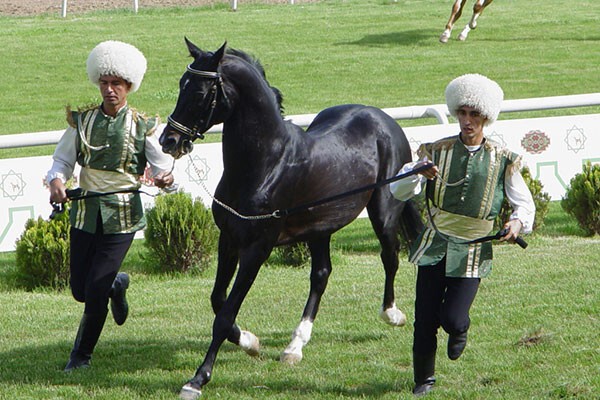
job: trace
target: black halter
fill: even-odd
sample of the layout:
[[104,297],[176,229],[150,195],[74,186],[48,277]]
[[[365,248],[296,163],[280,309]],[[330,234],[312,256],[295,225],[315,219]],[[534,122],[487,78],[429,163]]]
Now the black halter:
[[224,101],[227,102],[227,97],[223,85],[223,81],[220,73],[211,71],[205,71],[194,69],[190,63],[187,67],[187,71],[192,74],[208,79],[214,80],[213,86],[211,87],[210,91],[205,97],[210,95],[210,110],[207,118],[201,130],[197,123],[191,129],[183,124],[178,123],[170,114],[167,119],[169,124],[177,131],[181,134],[187,137],[192,141],[198,138],[205,139],[203,134],[212,124],[212,117],[217,104],[217,100],[219,89],[222,94]]

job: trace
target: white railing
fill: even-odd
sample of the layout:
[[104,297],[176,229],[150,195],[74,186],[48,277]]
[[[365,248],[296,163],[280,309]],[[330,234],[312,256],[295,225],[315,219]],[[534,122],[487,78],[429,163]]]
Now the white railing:
[[[552,109],[581,107],[600,106],[600,93],[523,99],[505,100],[502,104],[501,113],[547,110]],[[437,104],[433,105],[400,107],[382,109],[395,120],[404,120],[426,118],[435,118],[439,124],[448,124],[449,113],[446,104]],[[65,130],[9,135],[0,135],[0,148],[14,148],[56,144]],[[309,126],[317,114],[288,115],[287,119],[300,126]],[[209,133],[217,133],[222,131],[222,123],[208,130]]]

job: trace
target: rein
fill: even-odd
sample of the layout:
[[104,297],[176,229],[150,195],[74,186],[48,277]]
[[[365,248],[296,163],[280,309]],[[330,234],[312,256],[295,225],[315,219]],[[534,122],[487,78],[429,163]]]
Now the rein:
[[[486,242],[500,239],[508,233],[508,229],[504,228],[492,235],[486,236],[471,240],[461,241],[451,240],[449,236],[441,232],[436,225],[432,216],[429,202],[431,202],[425,193],[425,200],[427,212],[429,217],[428,219],[433,229],[444,241],[449,242],[460,244],[474,244]],[[521,236],[517,236],[513,241],[517,244],[523,249],[527,248],[528,244]],[[441,179],[438,174],[438,179]]]
[[[121,190],[102,193],[94,193],[82,195],[83,190],[80,188],[75,189],[67,189],[66,194],[70,202],[71,201],[76,201],[85,199],[117,194],[125,194],[129,193],[136,194],[144,194],[152,197],[156,197],[156,194],[151,194],[139,189],[127,189]],[[63,203],[50,202],[53,210],[48,218],[52,220],[59,214],[63,213],[65,210]]]
[[[221,74],[217,72],[200,70],[194,69],[190,63],[187,67],[187,72],[207,79],[211,79],[215,81],[210,91],[210,110],[205,125],[207,126],[211,126],[211,122],[214,111],[217,105],[217,97],[219,88],[224,98],[227,102],[227,96],[223,87],[223,80]],[[198,138],[204,139],[204,134],[199,132],[198,126],[194,125],[191,129],[175,120],[170,114],[167,118],[168,123],[177,131],[181,134],[187,137],[192,141]]]
[[[271,213],[265,214],[248,216],[241,214],[231,207],[225,204],[213,196],[203,184],[203,188],[216,203],[238,217],[245,220],[255,220],[275,218],[277,219],[308,210],[312,208],[366,191],[375,189],[401,179],[414,175],[431,167],[432,164],[426,163],[406,173],[402,174],[368,185],[364,186],[345,192],[311,202],[281,210],[276,210]],[[196,166],[191,156],[189,156],[193,167],[196,173],[200,176],[200,171]]]

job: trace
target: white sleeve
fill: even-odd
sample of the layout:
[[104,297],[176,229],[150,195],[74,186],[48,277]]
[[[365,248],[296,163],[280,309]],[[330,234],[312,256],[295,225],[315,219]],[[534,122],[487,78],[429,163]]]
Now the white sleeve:
[[[394,198],[403,201],[405,201],[419,194],[422,189],[422,183],[426,181],[426,178],[420,174],[415,174],[393,182],[388,186]],[[397,175],[405,174],[413,170],[414,166],[420,161],[406,163],[400,170]]]
[[59,141],[53,155],[53,163],[51,168],[48,172],[46,178],[47,183],[48,183],[57,178],[61,179],[63,183],[66,183],[72,176],[75,166],[77,155],[76,143],[78,134],[76,129],[72,127],[68,127]]
[[519,219],[523,225],[523,233],[532,233],[536,210],[532,195],[520,172],[518,171],[510,175],[506,173],[505,180],[505,190],[507,198],[513,210],[510,219]]
[[150,135],[146,136],[145,151],[146,158],[151,167],[153,176],[156,176],[158,173],[171,171],[175,160],[173,157],[163,152],[162,147],[159,142],[159,139],[155,132]]

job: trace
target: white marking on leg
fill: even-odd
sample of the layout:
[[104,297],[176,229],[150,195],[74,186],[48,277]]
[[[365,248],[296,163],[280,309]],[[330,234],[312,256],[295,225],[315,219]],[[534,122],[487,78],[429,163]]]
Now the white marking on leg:
[[249,355],[255,357],[260,354],[260,346],[259,339],[255,335],[250,332],[246,331],[241,331],[239,343],[240,347]]
[[195,400],[201,397],[201,390],[193,388],[189,384],[185,384],[182,388],[179,395],[180,399],[185,400]]
[[481,13],[476,13],[475,15],[474,13],[468,25],[471,29],[475,29],[477,26],[477,20],[479,17]]
[[405,314],[396,307],[394,302],[391,307],[385,310],[381,309],[380,314],[381,319],[390,325],[395,326],[404,326],[407,321]]
[[301,321],[297,328],[294,331],[292,335],[292,339],[290,343],[283,352],[281,356],[281,361],[288,364],[294,364],[301,361],[303,357],[302,350],[305,345],[310,341],[312,332],[313,322],[306,319]]
[[463,41],[465,41],[471,29],[468,24],[459,35],[458,38],[458,40]]
[[443,43],[447,43],[451,35],[451,29],[445,29],[443,33],[441,35],[439,39],[440,42]]

